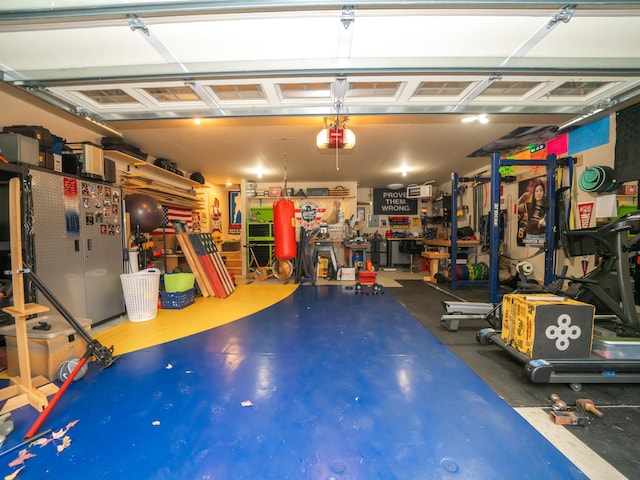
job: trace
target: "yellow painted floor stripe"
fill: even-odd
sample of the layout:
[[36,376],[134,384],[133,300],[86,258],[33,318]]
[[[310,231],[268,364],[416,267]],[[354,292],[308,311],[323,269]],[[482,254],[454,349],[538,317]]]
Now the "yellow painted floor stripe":
[[227,298],[210,297],[206,298],[197,298],[194,304],[181,310],[159,309],[157,317],[146,322],[134,322],[126,321],[93,336],[107,347],[114,346],[114,355],[119,355],[164,343],[208,330],[234,321],[262,310],[282,300],[293,293],[299,285],[276,285],[252,284],[237,286],[234,292]]

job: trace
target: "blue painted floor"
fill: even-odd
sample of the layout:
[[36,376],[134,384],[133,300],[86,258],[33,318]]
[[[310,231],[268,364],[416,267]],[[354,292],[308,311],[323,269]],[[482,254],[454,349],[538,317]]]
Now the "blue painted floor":
[[[52,444],[29,448],[36,456],[26,461],[18,479],[303,479],[307,480],[438,479],[578,479],[586,477],[491,390],[390,295],[364,296],[338,286],[303,286],[284,301],[254,315],[207,332],[123,356],[112,367],[101,371],[93,363],[88,374],[69,388],[42,427],[57,430],[75,419],[80,421],[68,431],[72,444],[59,454]],[[28,406],[12,413],[17,426],[3,450],[18,442],[37,417],[37,412]],[[17,469],[7,465],[18,452],[0,457],[2,477]]]

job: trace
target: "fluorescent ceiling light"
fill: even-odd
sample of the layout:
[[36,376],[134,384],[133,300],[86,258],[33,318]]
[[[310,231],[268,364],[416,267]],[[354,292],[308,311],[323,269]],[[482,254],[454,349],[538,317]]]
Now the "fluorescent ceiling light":
[[488,116],[485,114],[480,114],[478,115],[470,116],[462,118],[461,122],[464,123],[470,123],[476,121],[480,123],[485,124],[489,122]]

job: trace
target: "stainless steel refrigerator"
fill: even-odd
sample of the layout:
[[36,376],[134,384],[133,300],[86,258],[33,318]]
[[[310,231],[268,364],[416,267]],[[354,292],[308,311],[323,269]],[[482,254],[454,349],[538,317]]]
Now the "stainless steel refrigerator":
[[[123,238],[121,189],[111,185],[45,171],[32,169],[30,173],[32,181],[34,258],[36,274],[63,305],[77,318],[90,318],[93,324],[124,314],[125,308],[120,276],[123,272]],[[54,314],[56,310],[49,304],[42,294],[38,293],[37,302],[49,306]]]

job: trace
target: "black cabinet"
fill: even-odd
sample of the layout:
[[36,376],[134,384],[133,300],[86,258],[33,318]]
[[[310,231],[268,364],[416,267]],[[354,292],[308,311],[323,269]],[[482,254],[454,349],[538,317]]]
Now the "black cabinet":
[[377,269],[381,267],[388,267],[387,255],[387,251],[388,245],[387,239],[383,238],[375,238],[370,240],[371,248],[370,252],[370,256],[373,266]]
[[438,196],[433,203],[433,217],[444,217],[445,222],[450,222],[451,218],[452,203],[452,199],[450,195],[443,194]]
[[273,222],[264,222],[262,223],[248,223],[247,228],[247,238],[250,242],[265,241],[274,241],[273,228]]
[[[273,222],[251,222],[247,224],[247,240],[252,246],[253,253],[256,258],[257,266],[270,266],[274,255],[274,245]],[[252,259],[248,251],[248,265],[252,265]]]

